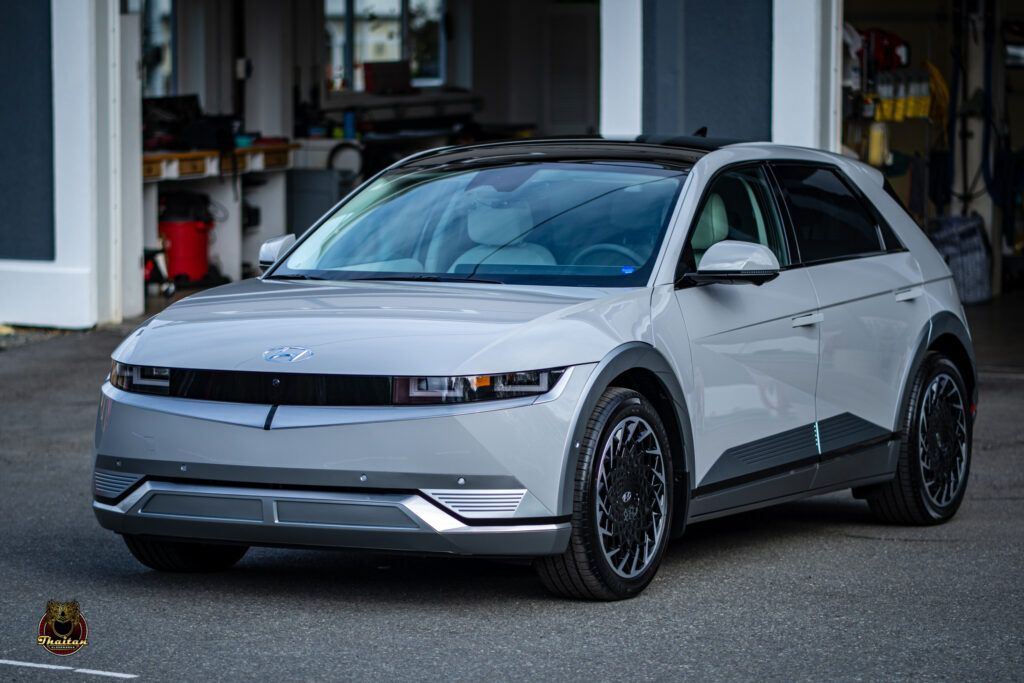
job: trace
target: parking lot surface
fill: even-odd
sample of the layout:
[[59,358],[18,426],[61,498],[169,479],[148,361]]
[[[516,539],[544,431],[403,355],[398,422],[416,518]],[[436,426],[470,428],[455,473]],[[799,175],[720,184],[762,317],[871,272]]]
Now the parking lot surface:
[[[98,527],[90,509],[90,450],[99,385],[108,369],[110,352],[129,328],[121,327],[51,337],[0,352],[0,680],[115,680],[119,674],[154,680],[458,679],[879,680],[1021,680],[1024,676],[1024,419],[1024,299],[1019,295],[971,312],[982,372],[973,466],[965,503],[954,521],[936,528],[902,528],[874,523],[865,504],[844,492],[693,526],[669,547],[662,569],[651,586],[635,600],[608,604],[569,602],[548,596],[527,565],[460,559],[382,556],[362,553],[253,549],[233,571],[209,575],[162,575],[136,564],[118,537]],[[78,600],[89,625],[88,645],[73,656],[55,657],[34,643],[48,599]]]

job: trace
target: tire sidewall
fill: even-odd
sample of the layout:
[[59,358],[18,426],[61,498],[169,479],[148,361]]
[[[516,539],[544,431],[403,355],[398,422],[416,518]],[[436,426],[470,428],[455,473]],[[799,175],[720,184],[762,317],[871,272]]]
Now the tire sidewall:
[[[624,392],[609,405],[598,418],[600,437],[590,443],[586,456],[589,461],[586,469],[588,480],[584,489],[585,493],[581,508],[584,529],[589,545],[593,550],[592,569],[613,592],[620,596],[627,597],[637,594],[649,584],[657,572],[666,549],[671,532],[674,475],[671,448],[666,430],[659,415],[652,405],[637,392]],[[651,426],[660,445],[665,465],[666,485],[666,524],[657,551],[648,566],[638,577],[626,578],[617,575],[604,556],[596,520],[596,494],[598,469],[603,448],[613,429],[621,420],[633,416],[642,418]]]
[[[944,356],[938,354],[929,357],[923,365],[918,377],[908,409],[904,445],[907,466],[912,483],[917,505],[922,512],[935,522],[946,521],[954,515],[962,503],[969,478],[972,457],[973,421],[968,408],[971,400],[967,392],[964,380],[954,363]],[[965,422],[967,434],[966,460],[962,484],[953,499],[945,506],[937,506],[927,493],[920,461],[919,440],[920,403],[933,380],[940,374],[945,374],[953,378],[965,406]]]

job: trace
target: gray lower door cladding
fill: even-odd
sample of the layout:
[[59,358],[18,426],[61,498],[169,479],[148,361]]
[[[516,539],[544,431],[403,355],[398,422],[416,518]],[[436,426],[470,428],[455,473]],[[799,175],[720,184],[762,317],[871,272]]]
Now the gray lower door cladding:
[[887,429],[850,413],[843,413],[818,422],[818,429],[821,453],[826,454],[839,451],[843,451],[849,448],[872,443],[889,438],[893,433]]
[[[893,438],[894,434],[885,428],[850,413],[844,413],[815,423],[805,425],[728,449],[719,458],[694,492],[694,496],[705,495],[800,468],[813,466],[824,460],[840,456],[849,451],[877,444]],[[865,472],[865,477],[876,472]]]

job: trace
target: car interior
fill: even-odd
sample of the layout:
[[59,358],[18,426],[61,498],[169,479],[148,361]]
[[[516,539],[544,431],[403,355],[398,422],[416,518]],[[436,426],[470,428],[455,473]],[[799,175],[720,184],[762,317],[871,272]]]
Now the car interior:
[[507,179],[482,172],[471,175],[471,179],[455,177],[411,187],[370,208],[324,244],[317,268],[394,272],[467,274],[478,270],[497,270],[577,272],[585,274],[614,272],[631,273],[643,267],[654,255],[682,181],[678,175],[669,176],[581,171],[567,182],[564,171],[539,169],[510,188]]
[[758,243],[771,249],[783,266],[787,263],[785,244],[779,229],[780,224],[769,195],[769,189],[761,171],[753,169],[724,173],[715,180],[706,198],[689,243],[694,266],[699,266],[701,258],[712,245],[723,240],[731,240]]

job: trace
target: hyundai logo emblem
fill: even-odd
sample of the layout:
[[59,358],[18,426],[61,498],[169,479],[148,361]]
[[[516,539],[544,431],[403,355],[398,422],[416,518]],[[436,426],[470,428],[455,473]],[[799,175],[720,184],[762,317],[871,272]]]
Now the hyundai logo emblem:
[[267,361],[271,362],[286,363],[298,362],[312,357],[314,351],[301,347],[282,346],[269,349],[263,353],[263,358]]

